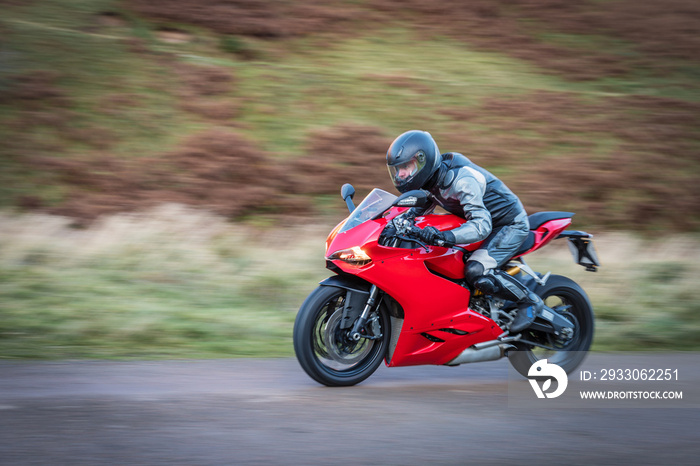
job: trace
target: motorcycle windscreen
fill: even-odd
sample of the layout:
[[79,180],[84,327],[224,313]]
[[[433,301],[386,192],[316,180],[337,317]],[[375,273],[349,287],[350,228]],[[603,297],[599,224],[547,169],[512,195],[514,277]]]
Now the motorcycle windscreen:
[[397,196],[380,189],[374,188],[365,198],[352,212],[345,223],[339,231],[339,233],[345,232],[369,220],[375,219],[382,215],[385,211],[391,207]]

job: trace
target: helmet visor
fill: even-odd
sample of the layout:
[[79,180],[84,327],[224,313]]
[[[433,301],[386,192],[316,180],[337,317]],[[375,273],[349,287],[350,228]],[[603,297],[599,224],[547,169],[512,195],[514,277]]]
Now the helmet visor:
[[425,155],[420,151],[413,156],[410,160],[406,162],[388,166],[389,172],[392,180],[395,186],[399,186],[404,185],[409,182],[425,167],[426,161]]

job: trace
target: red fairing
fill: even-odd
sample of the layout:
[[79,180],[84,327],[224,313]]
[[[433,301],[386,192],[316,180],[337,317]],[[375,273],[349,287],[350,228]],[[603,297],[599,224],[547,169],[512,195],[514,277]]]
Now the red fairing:
[[563,218],[561,219],[551,220],[543,224],[535,230],[530,231],[534,234],[534,245],[524,253],[515,257],[520,257],[526,254],[528,254],[537,250],[559,236],[559,234],[567,228],[572,222],[572,218]]
[[[335,259],[334,264],[345,272],[359,277],[378,287],[397,301],[404,310],[404,321],[399,338],[388,365],[399,366],[426,364],[447,364],[472,344],[496,339],[503,331],[495,322],[468,308],[470,293],[468,289],[444,277],[459,279],[464,277],[464,265],[461,252],[435,246],[411,249],[387,247],[378,244],[379,235],[387,223],[387,219],[399,213],[393,209],[387,217],[368,221],[348,231],[337,234],[330,242],[327,254],[358,246],[373,260],[369,264],[358,266]],[[432,225],[441,230],[454,228],[465,221],[452,215],[430,215],[416,222],[419,226]],[[470,250],[478,248],[476,244],[468,246]]]

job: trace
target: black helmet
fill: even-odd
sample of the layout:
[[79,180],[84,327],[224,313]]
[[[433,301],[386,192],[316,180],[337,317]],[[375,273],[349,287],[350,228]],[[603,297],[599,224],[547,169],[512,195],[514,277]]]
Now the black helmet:
[[421,189],[439,168],[441,157],[437,144],[428,132],[412,130],[402,134],[394,140],[387,152],[387,164],[392,181],[396,188],[402,193],[416,189]]

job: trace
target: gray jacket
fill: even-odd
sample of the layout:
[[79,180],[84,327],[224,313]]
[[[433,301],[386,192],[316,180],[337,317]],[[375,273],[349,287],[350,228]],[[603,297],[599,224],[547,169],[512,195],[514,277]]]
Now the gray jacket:
[[524,227],[526,232],[528,228],[526,212],[519,198],[501,181],[491,173],[473,163],[464,155],[457,153],[442,154],[443,159],[437,179],[429,190],[439,205],[450,213],[468,219],[465,224],[452,230],[457,243],[462,244],[472,243],[486,239],[493,230],[497,228],[525,221]]

